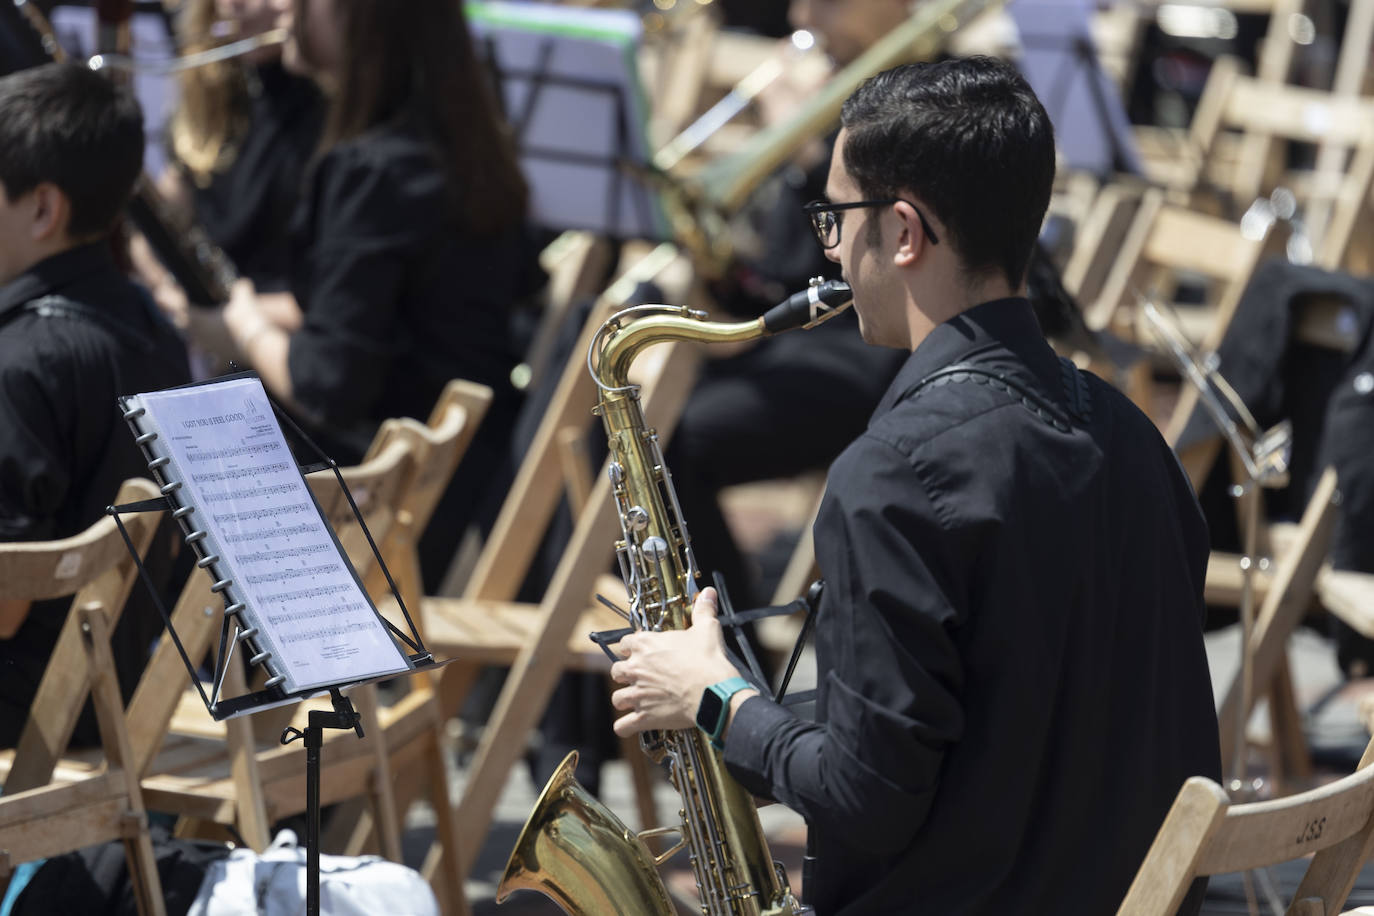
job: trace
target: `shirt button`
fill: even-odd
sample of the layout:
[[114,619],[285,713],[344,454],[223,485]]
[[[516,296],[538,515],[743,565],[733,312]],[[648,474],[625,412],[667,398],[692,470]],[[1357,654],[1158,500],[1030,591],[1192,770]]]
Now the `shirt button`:
[[1353,383],[1355,391],[1361,395],[1367,395],[1374,391],[1374,373],[1367,372],[1362,372],[1355,378]]

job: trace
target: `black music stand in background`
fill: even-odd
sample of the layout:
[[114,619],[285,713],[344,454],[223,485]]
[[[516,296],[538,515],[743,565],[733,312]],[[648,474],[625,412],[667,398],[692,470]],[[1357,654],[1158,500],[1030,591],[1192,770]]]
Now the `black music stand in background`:
[[631,11],[580,9],[536,3],[476,2],[467,7],[474,36],[483,49],[508,121],[514,132],[519,159],[531,189],[531,220],[549,230],[586,230],[611,237],[668,241],[672,236],[657,189],[647,133],[647,105],[639,81],[636,59],[640,30],[639,17]]
[[1116,174],[1144,175],[1123,101],[1116,86],[1102,69],[1090,30],[1090,7],[1080,0],[1013,0],[1008,9],[1018,29],[1021,48],[1018,66],[1046,108],[1056,132],[1056,143],[1068,166],[1106,179]]
[[[270,653],[257,643],[258,627],[246,621],[245,597],[206,546],[205,526],[193,504],[177,499],[183,485],[169,473],[173,466],[154,445],[157,435],[146,431],[136,437],[161,488],[162,496],[136,503],[107,507],[107,514],[113,517],[181,659],[210,716],[218,722],[328,693],[331,699],[331,710],[310,710],[305,731],[287,727],[279,740],[283,746],[303,738],[307,769],[306,816],[307,876],[306,913],[315,916],[320,913],[320,768],[324,729],[352,729],[360,739],[364,735],[360,717],[343,691],[358,686],[440,667],[425,645],[387,566],[338,467],[264,391],[273,413],[319,460],[296,466],[301,476],[331,470],[404,617],[409,633],[377,614],[392,638],[411,651],[400,650],[405,668],[365,677],[289,691],[282,686],[284,675],[270,667]],[[208,574],[215,581],[211,590],[223,599],[225,607],[209,695],[202,683],[198,664],[188,654],[166,608],[122,522],[121,513],[170,510],[180,526],[184,540],[200,557],[193,575]],[[235,697],[220,697],[227,665],[237,663],[234,650],[239,646],[254,654],[248,664],[263,667],[269,675],[265,689]],[[135,432],[143,409],[121,397],[120,409]],[[338,555],[361,590],[362,584],[331,528],[329,532]],[[255,377],[256,373],[243,373],[183,387],[194,388],[227,380]],[[303,487],[318,512],[319,506],[308,486]]]

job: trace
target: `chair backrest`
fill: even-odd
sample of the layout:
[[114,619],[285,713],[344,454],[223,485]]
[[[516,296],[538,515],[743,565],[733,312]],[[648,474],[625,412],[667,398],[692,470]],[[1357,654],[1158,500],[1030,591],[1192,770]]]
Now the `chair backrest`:
[[464,591],[464,598],[502,601],[513,599],[525,577],[564,490],[558,446],[563,431],[570,426],[585,428],[596,400],[596,388],[586,369],[585,353],[602,321],[616,308],[624,304],[639,284],[651,281],[680,257],[674,246],[665,243],[628,269],[608,288],[595,305],[561,374],[555,391],[479,557]]
[[[132,748],[131,767],[142,776],[147,776],[165,739],[185,689],[190,685],[184,662],[172,641],[166,638],[159,643],[130,702],[126,717]],[[396,521],[395,501],[413,473],[414,457],[409,444],[399,439],[358,465],[340,469],[374,539],[380,544]],[[191,663],[200,664],[214,647],[223,618],[224,601],[211,591],[212,578],[196,569],[188,578],[171,613],[172,624]],[[332,473],[318,472],[306,480],[359,575],[363,577],[374,563],[373,553]]]
[[1249,279],[1269,248],[1269,232],[1259,237],[1248,237],[1238,224],[1165,203],[1162,192],[1152,191],[1146,193],[1098,298],[1086,311],[1085,318],[1093,330],[1113,329],[1129,339],[1140,338],[1134,299],[1136,291],[1169,299],[1174,295],[1181,277],[1202,278],[1208,282],[1207,302],[1213,307],[1211,324],[1201,337],[1204,348],[1217,346]]
[[1351,847],[1367,851],[1374,808],[1374,769],[1366,766],[1341,780],[1303,793],[1270,801],[1233,805],[1217,783],[1202,777],[1191,777],[1180,791],[1118,912],[1122,916],[1173,916],[1195,878],[1270,866],[1316,853],[1289,913],[1337,914],[1364,859],[1352,862]]
[[[536,611],[535,638],[520,649],[481,738],[457,812],[464,835],[485,835],[490,828],[495,802],[525,743],[526,736],[537,723],[563,667],[549,661],[564,659],[574,626],[590,602],[597,578],[612,564],[617,518],[608,476],[600,474]],[[512,600],[564,488],[558,451],[559,432],[569,425],[586,425],[597,394],[585,366],[586,347],[609,309],[626,301],[634,286],[661,273],[679,258],[673,246],[660,246],[612,285],[585,326],[582,338],[564,370],[550,410],[546,413],[463,597],[469,602],[499,602]],[[696,361],[701,357],[695,348],[675,342],[656,347],[659,359],[643,380],[642,405],[647,424],[656,429],[665,446],[695,379]],[[478,850],[468,844],[459,850],[465,875],[470,869]],[[445,669],[444,680],[449,682],[458,666]]]
[[[133,570],[133,561],[113,519],[105,516],[79,534],[60,540],[0,543],[0,599],[37,601],[77,595],[84,589],[89,590],[81,595],[81,603],[117,598],[119,586],[130,587],[115,572]],[[157,497],[157,488],[149,480],[133,479],[123,484],[115,501],[119,504]],[[125,525],[137,546],[142,538],[150,538],[158,519],[154,515],[138,514],[126,517]],[[111,584],[117,591],[107,591]]]
[[69,629],[78,634],[80,643],[72,655],[54,654],[53,664],[70,664],[79,653],[90,673],[91,689],[104,750],[105,767],[89,777],[69,784],[29,787],[20,791],[8,784],[0,802],[0,896],[4,895],[13,865],[69,852],[108,840],[123,839],[129,876],[141,916],[163,916],[166,909],[149,833],[139,780],[128,764],[131,755],[113,659],[109,642],[110,626],[105,611],[98,605],[74,607],[68,619]]
[[[54,599],[74,595],[72,608],[98,609],[114,629],[137,577],[137,563],[112,518],[106,516],[78,535],[55,541],[0,544],[0,598],[14,601]],[[82,649],[83,634],[75,614],[68,615],[34,699],[5,787],[8,793],[47,784],[56,761],[65,751],[93,681],[88,655]],[[146,554],[161,516],[157,513],[135,513],[122,519],[139,559]],[[157,489],[149,480],[135,479],[124,482],[116,496],[117,505],[156,497]]]
[[[374,540],[379,544],[396,522],[398,498],[408,487],[415,468],[415,456],[410,442],[393,438],[384,448],[372,448],[360,464],[340,469],[341,475]],[[370,546],[344,491],[330,471],[320,471],[308,476],[307,481],[326,519],[361,577],[375,561]]]
[[[1188,136],[1197,157],[1197,181],[1223,190],[1238,211],[1285,183],[1300,196],[1306,231],[1316,240],[1317,262],[1334,269],[1342,264],[1353,228],[1352,204],[1357,210],[1369,195],[1374,141],[1374,102],[1355,93],[1329,92],[1242,75],[1234,58],[1224,57],[1215,62]],[[1294,181],[1283,177],[1283,159],[1275,154],[1281,147],[1277,141],[1318,145],[1321,151],[1315,168]],[[1239,133],[1239,146],[1222,141],[1227,131]]]
[[[408,608],[417,611],[423,592],[418,551],[418,543],[474,437],[490,405],[493,394],[489,387],[462,380],[454,380],[447,384],[426,424],[407,418],[389,419],[382,424],[364,459],[364,463],[401,443],[411,452],[414,464],[412,472],[394,498],[395,523],[381,545],[381,552]],[[387,590],[378,570],[374,570],[368,585],[373,595],[379,597]]]

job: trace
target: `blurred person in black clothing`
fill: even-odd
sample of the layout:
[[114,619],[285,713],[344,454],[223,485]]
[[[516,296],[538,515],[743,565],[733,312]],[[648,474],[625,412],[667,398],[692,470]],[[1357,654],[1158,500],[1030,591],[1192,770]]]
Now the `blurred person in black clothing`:
[[420,545],[426,587],[436,588],[468,523],[491,518],[482,504],[490,476],[507,462],[510,429],[520,399],[508,376],[519,359],[510,338],[508,311],[533,285],[525,228],[526,187],[474,51],[458,0],[419,0],[400,12],[383,0],[299,0],[291,9],[280,3],[276,23],[291,30],[283,56],[287,70],[307,74],[329,98],[323,136],[290,228],[289,290],[270,294],[241,279],[224,310],[190,309],[191,331],[198,337],[221,321],[239,351],[327,454],[345,464],[360,460],[381,420],[398,415],[426,419],[447,381],[460,377],[493,387],[495,400]]
[[[75,535],[99,519],[124,479],[146,475],[145,464],[116,406],[116,396],[180,385],[190,378],[183,345],[144,290],[130,282],[115,263],[110,234],[142,168],[143,142],[142,114],[134,97],[83,66],[49,64],[0,78],[0,380],[0,540],[51,540]],[[63,608],[45,603],[4,609],[22,624],[12,637],[0,641],[0,744],[14,744],[65,616]],[[115,653],[127,699],[158,625],[150,614],[125,613],[114,635]],[[95,739],[94,722],[88,716],[73,740],[85,744]]]
[[[289,286],[289,223],[300,198],[307,167],[318,143],[324,112],[324,97],[311,79],[288,71],[282,63],[280,46],[269,45],[232,59],[185,70],[179,77],[180,96],[170,124],[169,143],[173,169],[158,183],[184,217],[191,218],[227,256],[238,272],[262,292],[280,292]],[[290,0],[189,0],[177,24],[185,54],[211,48],[211,35],[236,40],[272,29]]]

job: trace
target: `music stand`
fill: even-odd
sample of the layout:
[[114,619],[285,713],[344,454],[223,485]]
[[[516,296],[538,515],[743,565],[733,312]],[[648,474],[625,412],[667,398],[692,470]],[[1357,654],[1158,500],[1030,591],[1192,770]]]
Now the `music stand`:
[[1101,67],[1089,27],[1089,7],[1073,0],[1017,0],[1008,8],[1019,32],[1022,51],[1017,64],[1047,110],[1055,129],[1057,146],[1069,166],[1105,178],[1117,173],[1144,174],[1133,137],[1131,125],[1116,87]]
[[[120,398],[120,406],[161,488],[162,497],[106,508],[113,518],[190,677],[212,719],[222,721],[328,693],[332,710],[310,710],[305,731],[287,727],[279,739],[284,746],[302,738],[306,751],[307,782],[306,809],[307,880],[306,911],[309,916],[319,915],[320,764],[324,729],[352,729],[360,739],[364,736],[361,719],[343,690],[441,666],[428,651],[376,543],[338,467],[265,391],[261,392],[274,414],[318,460],[308,464],[293,463],[301,478],[322,471],[331,470],[405,619],[408,634],[380,615],[368,599],[368,605],[391,639],[401,664],[383,668],[375,673],[332,683],[313,683],[296,690],[284,685],[297,682],[294,673],[289,681],[280,664],[272,668],[272,653],[263,645],[262,617],[246,589],[236,586],[219,558],[206,544],[218,541],[218,536],[207,536],[210,512],[180,496],[184,485],[165,447],[157,446],[158,434],[138,424],[146,410],[135,397]],[[124,512],[170,511],[181,528],[184,540],[200,556],[196,566],[215,580],[211,590],[223,599],[225,607],[209,695],[201,681],[196,663],[192,660],[120,517]],[[239,644],[253,654],[248,664],[263,667],[269,675],[264,689],[237,697],[220,697],[225,674]],[[337,556],[360,591],[363,585],[308,486],[303,488],[337,551]],[[256,377],[256,373],[241,373],[183,387],[190,390],[223,382]],[[248,421],[265,430],[268,418],[250,416]],[[404,653],[395,640],[412,650]]]
[[552,230],[582,229],[613,237],[665,241],[671,239],[668,218],[650,177],[653,173],[647,130],[647,104],[640,86],[636,58],[640,29],[639,17],[628,11],[577,9],[534,3],[476,2],[466,8],[475,37],[483,47],[508,121],[513,129],[520,163],[531,189],[531,220]]

